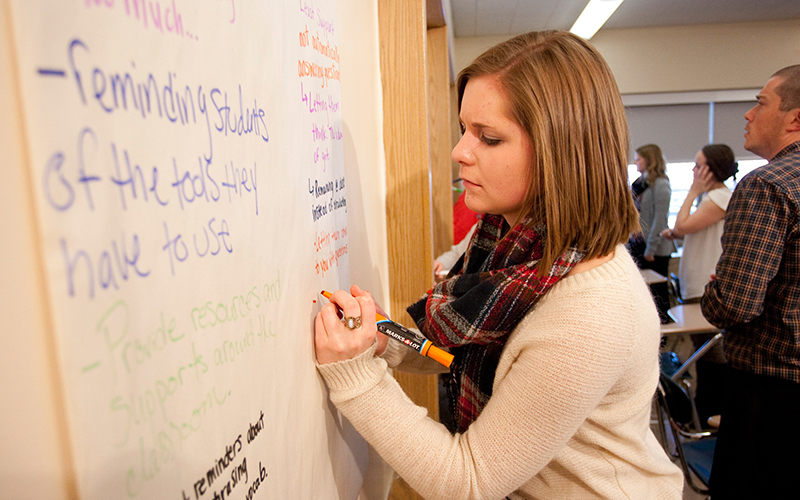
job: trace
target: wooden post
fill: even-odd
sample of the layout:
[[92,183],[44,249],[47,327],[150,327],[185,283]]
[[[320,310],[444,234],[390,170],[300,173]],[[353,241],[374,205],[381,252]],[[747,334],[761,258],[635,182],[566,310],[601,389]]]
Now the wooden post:
[[[378,0],[381,76],[384,100],[384,138],[387,174],[387,198],[386,203],[391,315],[399,323],[413,324],[404,308],[418,299],[431,286],[433,253],[431,220],[431,198],[428,139],[428,113],[426,83],[426,0]],[[426,407],[433,418],[438,418],[438,394],[436,377],[414,375],[395,372],[395,377],[408,395],[415,403]],[[389,496],[393,500],[422,499],[404,481],[397,479]]]
[[450,249],[453,242],[453,211],[451,153],[451,141],[450,76],[447,39],[447,26],[429,27],[427,31],[427,73],[429,116],[430,157],[432,188],[433,241],[434,257]]

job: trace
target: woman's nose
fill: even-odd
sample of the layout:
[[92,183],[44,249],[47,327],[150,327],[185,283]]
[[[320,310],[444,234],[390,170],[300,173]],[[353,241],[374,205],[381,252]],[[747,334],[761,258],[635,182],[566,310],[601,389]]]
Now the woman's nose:
[[467,143],[466,135],[462,135],[461,139],[459,141],[452,150],[451,157],[456,163],[463,164],[468,164],[472,162],[474,158]]

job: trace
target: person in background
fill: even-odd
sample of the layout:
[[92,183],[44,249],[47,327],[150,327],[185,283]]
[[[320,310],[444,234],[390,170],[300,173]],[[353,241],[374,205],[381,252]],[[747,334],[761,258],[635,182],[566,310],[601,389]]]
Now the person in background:
[[[731,148],[724,144],[710,144],[705,146],[697,153],[693,170],[693,181],[686,198],[677,214],[674,229],[664,229],[662,236],[668,239],[683,239],[683,251],[679,269],[679,278],[681,298],[684,303],[699,302],[703,294],[705,286],[711,278],[722,249],[720,241],[723,230],[725,214],[732,192],[723,182],[738,172],[738,164]],[[690,212],[695,200],[699,200],[696,211]]]
[[468,231],[461,241],[451,246],[450,250],[447,251],[438,256],[433,262],[433,269],[435,280],[438,282],[445,278],[450,269],[455,266],[459,259],[465,252],[471,240],[475,230],[476,225],[473,225]]
[[634,235],[629,244],[629,248],[640,269],[651,269],[665,277],[669,274],[668,268],[671,255],[676,249],[674,242],[662,236],[662,232],[668,227],[668,216],[671,193],[671,187],[666,172],[666,162],[658,145],[648,144],[636,149],[635,163],[641,175],[631,186],[640,215],[641,234]]
[[471,231],[477,222],[480,215],[469,209],[465,202],[465,198],[466,192],[462,190],[453,206],[453,240],[456,245],[468,237],[467,232],[471,235]]
[[596,498],[681,499],[684,478],[650,431],[650,410],[659,375],[660,322],[644,281],[623,244],[638,227],[638,217],[627,183],[627,122],[614,76],[599,53],[582,38],[567,32],[537,32],[516,36],[488,50],[460,73],[457,84],[459,117],[463,133],[451,156],[460,166],[468,207],[482,215],[461,265],[407,310],[425,336],[456,356],[451,366],[450,403],[454,420],[451,430],[435,421],[405,395],[386,367],[427,373],[440,372],[441,365],[376,332],[376,306],[370,294],[357,287],[335,293],[314,320],[317,367],[328,387],[330,400],[405,481],[426,499],[539,498],[558,500]]
[[464,253],[474,233],[475,226],[480,215],[469,209],[464,202],[466,192],[462,191],[453,207],[454,231],[454,243],[449,250],[436,257],[433,262],[433,268],[434,278],[436,282],[440,281],[445,278],[450,269],[456,264],[458,260]]
[[[724,144],[710,144],[703,147],[696,155],[693,171],[694,179],[687,195],[677,214],[674,229],[664,229],[662,236],[671,239],[683,239],[683,249],[679,270],[680,295],[683,303],[700,303],[705,286],[711,278],[722,250],[720,239],[722,235],[725,214],[732,192],[723,182],[738,172],[738,164],[731,148]],[[727,388],[728,369],[721,342],[696,362],[697,381],[696,404],[701,421],[705,422],[710,417],[720,413]],[[712,335],[691,335],[695,350],[703,345]],[[695,200],[700,200],[695,211],[690,212]]]
[[711,488],[714,500],[748,498],[790,498],[796,496],[796,475],[800,461],[796,452],[800,447],[800,284],[800,65],[785,68],[772,75],[758,95],[756,105],[746,113],[745,148],[770,162],[744,176],[734,190],[725,216],[721,256],[717,264],[714,278],[706,286],[701,302],[703,314],[709,322],[724,329],[725,354],[732,365],[729,396],[723,408],[711,475]]

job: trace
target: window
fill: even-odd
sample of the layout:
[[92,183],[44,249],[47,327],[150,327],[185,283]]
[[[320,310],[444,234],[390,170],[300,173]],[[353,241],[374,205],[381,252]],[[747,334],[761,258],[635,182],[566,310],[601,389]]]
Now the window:
[[[693,181],[693,173],[694,161],[690,162],[675,162],[667,164],[667,174],[670,180],[672,191],[668,219],[669,227],[674,227],[676,216],[686,197]],[[737,181],[744,177],[748,173],[754,169],[768,163],[763,159],[751,160],[738,160],[739,170],[736,176],[736,181],[731,178],[726,181],[726,185],[733,190]],[[628,166],[628,172],[629,184],[640,176],[634,163]]]
[[[650,143],[659,145],[667,162],[667,174],[670,179],[672,191],[668,221],[670,227],[674,226],[676,216],[687,195],[693,180],[693,170],[695,154],[705,145],[711,143],[721,143],[729,145],[733,150],[739,164],[738,180],[751,171],[768,162],[743,149],[745,114],[754,104],[759,89],[630,95],[623,96],[630,133],[630,161],[633,161],[636,148]],[[629,183],[640,176],[632,163],[628,168]],[[731,189],[735,188],[735,180],[729,179],[726,183]]]

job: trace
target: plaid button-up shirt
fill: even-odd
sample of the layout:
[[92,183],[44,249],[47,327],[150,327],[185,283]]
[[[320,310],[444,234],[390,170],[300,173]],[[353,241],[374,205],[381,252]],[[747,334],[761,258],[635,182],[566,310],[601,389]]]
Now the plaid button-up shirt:
[[707,284],[701,304],[704,316],[713,324],[725,330],[725,353],[734,368],[794,381],[800,383],[800,142],[795,142],[782,150],[766,165],[745,176],[737,185],[726,212],[722,240],[723,251],[716,267],[716,279]]

